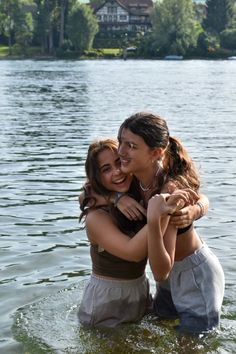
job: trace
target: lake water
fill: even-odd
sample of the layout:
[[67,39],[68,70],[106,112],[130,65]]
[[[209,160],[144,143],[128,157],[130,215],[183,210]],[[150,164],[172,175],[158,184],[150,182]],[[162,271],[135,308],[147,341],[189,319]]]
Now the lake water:
[[[236,353],[236,209],[235,205],[236,177],[236,61],[145,61],[141,60],[87,61],[2,61],[0,63],[0,115],[1,119],[0,142],[1,151],[0,174],[1,191],[0,200],[0,243],[0,354],[40,353],[117,353]],[[84,162],[88,145],[94,138],[115,137],[120,123],[132,113],[141,110],[151,110],[159,113],[167,119],[171,134],[180,137],[199,166],[202,179],[202,190],[210,199],[210,210],[205,217],[195,223],[199,232],[221,261],[226,277],[226,287],[220,329],[209,338],[190,339],[180,344],[170,323],[160,323],[148,318],[141,323],[113,333],[100,333],[82,330],[77,323],[76,312],[83,287],[91,271],[88,242],[83,228],[78,222],[79,210],[77,196],[84,181]],[[153,284],[149,268],[148,273]]]

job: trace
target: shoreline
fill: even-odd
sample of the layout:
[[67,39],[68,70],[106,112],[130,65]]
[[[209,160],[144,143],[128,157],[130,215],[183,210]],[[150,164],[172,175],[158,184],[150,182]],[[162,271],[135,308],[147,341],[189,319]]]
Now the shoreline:
[[6,55],[8,56],[0,56],[0,60],[7,60],[11,61],[18,60],[33,60],[44,61],[49,60],[53,61],[62,60],[72,60],[76,61],[91,60],[125,60],[123,61],[130,60],[146,60],[167,61],[179,61],[177,62],[192,60],[207,60],[205,61],[214,60],[214,61],[221,60],[227,60],[231,61],[236,60],[236,57],[232,58],[233,57],[184,57],[180,59],[177,59],[173,58],[173,59],[162,57],[164,58],[156,57],[129,57],[123,58],[123,56],[113,56],[115,57],[110,56],[106,56],[92,57],[88,56],[74,57],[68,57],[46,56],[10,56]]

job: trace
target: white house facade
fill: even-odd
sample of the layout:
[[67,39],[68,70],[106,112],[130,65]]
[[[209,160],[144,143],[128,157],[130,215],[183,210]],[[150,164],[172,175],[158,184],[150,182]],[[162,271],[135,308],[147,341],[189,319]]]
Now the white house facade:
[[110,31],[117,31],[121,30],[128,31],[133,31],[137,32],[140,31],[145,32],[151,29],[151,23],[150,16],[153,6],[152,0],[108,0],[98,7],[93,7],[95,13],[101,30]]

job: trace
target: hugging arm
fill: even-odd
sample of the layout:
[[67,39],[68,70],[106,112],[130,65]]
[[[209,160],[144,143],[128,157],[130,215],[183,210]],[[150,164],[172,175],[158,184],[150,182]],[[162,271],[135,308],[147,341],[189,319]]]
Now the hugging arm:
[[147,256],[147,226],[145,226],[131,238],[119,230],[115,223],[113,219],[106,211],[99,209],[95,210],[91,210],[86,217],[86,228],[88,237],[92,244],[96,244],[108,252],[120,258],[130,261],[137,262],[143,259]]
[[[129,220],[142,220],[145,215],[146,217],[146,209],[138,202],[133,198],[126,193],[112,192],[107,196],[105,196],[95,193],[91,188],[88,183],[84,185],[84,190],[80,194],[78,198],[81,207],[86,197],[86,194],[89,193],[91,199],[88,203],[89,206],[95,205],[96,206],[107,205],[111,203],[115,205]],[[91,205],[89,204],[94,203]]]
[[173,225],[169,223],[171,215],[182,207],[187,201],[186,196],[186,192],[180,191],[179,193],[170,195],[166,194],[155,195],[149,200],[147,212],[148,240],[148,255],[151,269],[153,273],[155,280],[160,281],[165,280],[168,276],[173,266],[174,262],[176,242],[177,232],[177,228]]

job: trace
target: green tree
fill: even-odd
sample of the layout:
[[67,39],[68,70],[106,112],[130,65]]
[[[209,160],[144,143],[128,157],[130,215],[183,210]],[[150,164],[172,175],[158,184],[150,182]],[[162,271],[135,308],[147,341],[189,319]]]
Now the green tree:
[[25,53],[30,45],[33,37],[34,24],[33,26],[33,18],[31,13],[29,12],[23,12],[17,17],[16,24],[17,24],[15,30],[15,41],[21,48]]
[[188,49],[197,45],[197,41],[199,34],[202,30],[200,23],[196,19],[195,13],[192,0],[165,0],[161,1],[157,1],[155,5],[152,19],[153,25],[153,44],[158,54],[170,54],[185,55]]
[[12,45],[15,43],[19,44],[23,49],[30,45],[33,34],[33,22],[32,15],[29,8],[34,3],[30,0],[0,0],[0,32],[8,39],[9,53],[12,54]]
[[62,47],[64,40],[65,21],[65,12],[68,1],[69,0],[60,0],[60,4],[59,2],[60,8],[60,27],[59,34],[59,47]]
[[232,29],[227,29],[221,32],[220,34],[220,38],[221,46],[226,49],[232,50],[236,50],[236,28]]
[[232,6],[230,2],[230,5],[228,19],[228,26],[226,27],[230,28],[234,28],[235,30],[236,26],[236,1],[234,0],[232,0]]
[[235,1],[233,0],[208,0],[206,1],[207,11],[207,15],[204,21],[203,22],[203,28],[209,32],[217,33],[218,34],[222,31],[226,29],[230,24],[231,20],[233,16],[233,6]]
[[68,32],[68,36],[76,50],[81,52],[91,49],[93,42],[95,36],[99,29],[98,25],[97,20],[89,6],[85,4],[81,4],[77,2],[72,8],[69,15],[67,31]]
[[1,13],[0,19],[1,23],[0,24],[0,32],[8,39],[9,53],[10,55],[12,52],[12,47],[14,35],[15,27],[16,14],[18,14],[20,9],[18,0],[1,0],[0,5],[0,15]]
[[35,0],[37,7],[37,12],[35,17],[36,27],[37,36],[41,45],[42,52],[52,53],[55,47],[54,40],[54,28],[56,27],[58,16],[57,0]]
[[68,20],[68,12],[69,14],[71,10],[74,5],[76,4],[77,0],[58,0],[58,13],[60,14],[58,18],[58,23],[59,41],[58,46],[59,48],[68,47],[69,40],[66,32],[66,28]]

